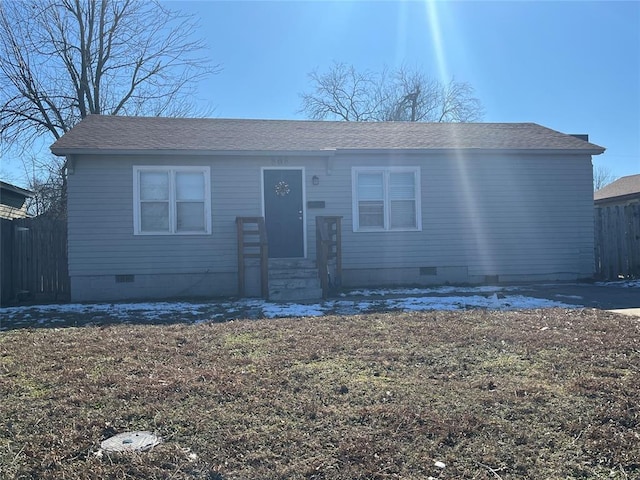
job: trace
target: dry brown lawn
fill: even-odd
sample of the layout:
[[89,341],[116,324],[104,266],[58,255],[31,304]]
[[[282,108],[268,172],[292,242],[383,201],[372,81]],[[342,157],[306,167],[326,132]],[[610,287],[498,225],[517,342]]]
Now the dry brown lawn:
[[[505,479],[640,478],[640,321],[597,310],[554,309],[513,312],[484,311],[393,313],[185,325],[116,325],[104,327],[16,330],[0,333],[0,479],[79,479],[106,478],[187,479]],[[129,430],[151,430],[162,436],[165,442],[148,452],[126,455],[98,454],[101,440]]]

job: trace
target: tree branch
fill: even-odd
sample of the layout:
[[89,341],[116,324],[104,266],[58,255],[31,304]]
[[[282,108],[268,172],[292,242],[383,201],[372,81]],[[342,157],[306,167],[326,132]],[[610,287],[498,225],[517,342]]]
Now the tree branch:
[[318,119],[332,118],[347,121],[410,121],[461,122],[476,121],[482,118],[483,112],[480,101],[473,96],[473,89],[469,84],[457,82],[453,79],[445,85],[417,70],[413,70],[403,67],[389,73],[386,68],[379,73],[365,71],[360,73],[352,66],[334,62],[327,73],[321,74],[315,70],[308,75],[313,85],[313,93],[300,93],[302,102],[300,112],[305,113],[311,118]]

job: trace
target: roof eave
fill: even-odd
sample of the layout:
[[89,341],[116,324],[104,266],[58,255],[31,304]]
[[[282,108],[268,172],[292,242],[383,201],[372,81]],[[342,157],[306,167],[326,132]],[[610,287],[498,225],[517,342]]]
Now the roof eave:
[[586,149],[542,149],[520,148],[419,148],[415,149],[337,149],[336,151],[340,153],[361,154],[387,154],[391,153],[398,154],[414,154],[445,155],[476,154],[483,155],[500,153],[501,154],[524,154],[547,155],[563,154],[564,155],[598,155],[604,152],[604,149],[596,149],[592,148]]
[[29,190],[1,181],[0,182],[0,187],[3,189],[8,190],[23,196],[26,198],[30,198],[34,196],[36,194],[35,193]]
[[630,193],[621,195],[600,198],[598,199],[594,199],[594,202],[596,205],[610,203],[615,203],[627,201],[629,200],[640,199],[640,192],[634,192]]
[[331,148],[316,150],[216,150],[182,149],[106,149],[81,148],[51,148],[52,153],[57,156],[80,155],[146,155],[165,156],[178,155],[201,156],[317,156],[321,157],[332,156],[338,153],[361,154],[420,154],[439,155],[468,154],[494,154],[498,152],[502,154],[519,154],[552,155],[556,154],[569,155],[598,155],[603,153],[605,149],[535,149],[523,148],[519,149],[509,148],[448,148],[386,149],[349,149]]
[[52,153],[57,156],[82,155],[143,155],[166,156],[176,155],[203,156],[271,156],[275,155],[290,156],[298,156],[302,155],[311,156],[330,156],[335,154],[336,149],[312,150],[307,151],[291,150],[210,150],[188,149],[107,149],[75,148],[51,148]]

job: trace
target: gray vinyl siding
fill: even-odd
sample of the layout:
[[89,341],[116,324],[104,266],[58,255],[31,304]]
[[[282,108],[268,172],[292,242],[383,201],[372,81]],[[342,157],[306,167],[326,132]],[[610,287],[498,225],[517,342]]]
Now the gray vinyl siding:
[[[593,271],[593,218],[591,158],[587,155],[478,155],[465,157],[426,155],[387,156],[338,154],[330,160],[318,157],[286,157],[284,166],[279,158],[210,157],[200,156],[174,158],[146,156],[133,157],[81,156],[75,159],[75,169],[68,182],[68,227],[69,269],[71,277],[93,276],[202,274],[222,278],[227,285],[237,270],[236,216],[262,216],[261,167],[305,167],[306,201],[325,201],[325,208],[306,210],[307,257],[315,259],[315,215],[342,215],[343,268],[347,270],[434,267],[458,267],[466,269],[470,277],[493,275],[525,279],[540,276],[589,277]],[[211,193],[212,233],[208,235],[133,235],[133,165],[205,165],[211,167]],[[373,167],[383,165],[420,166],[422,230],[405,232],[354,232],[352,226],[352,166]],[[319,185],[311,185],[313,175],[319,176]]]
[[[69,263],[70,275],[98,275],[211,272],[234,272],[237,264],[235,218],[242,215],[260,215],[259,167],[237,169],[235,162],[212,162],[201,157],[174,159],[159,157],[131,158],[87,157],[76,160],[75,173],[69,177]],[[211,165],[212,235],[134,235],[133,222],[133,165]]]
[[351,177],[351,166],[372,166],[384,164],[421,167],[422,232],[352,232],[350,189],[342,202],[350,207],[344,210],[344,269],[437,266],[454,266],[467,267],[470,275],[535,275],[561,273],[590,276],[593,266],[593,238],[591,162],[588,156],[543,157],[537,156],[479,156],[459,159],[448,157],[422,159],[409,157],[404,159],[360,159],[349,163],[336,161],[340,166],[333,175],[337,177]]

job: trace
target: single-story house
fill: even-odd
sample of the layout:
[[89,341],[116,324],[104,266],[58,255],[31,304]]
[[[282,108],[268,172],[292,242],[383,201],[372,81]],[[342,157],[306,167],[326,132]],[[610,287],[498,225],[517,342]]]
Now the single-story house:
[[622,177],[594,192],[594,202],[596,206],[611,206],[618,205],[623,206],[635,203],[640,203],[640,174],[636,174]]
[[273,299],[318,297],[323,293],[307,281],[320,276],[321,285],[363,286],[570,280],[591,277],[594,271],[592,158],[605,150],[581,137],[561,133],[533,123],[440,124],[399,122],[364,123],[352,122],[120,117],[90,115],[52,145],[52,153],[66,157],[68,176],[68,251],[72,301],[263,294]]
[[34,193],[29,190],[1,181],[0,182],[0,219],[5,219],[12,220],[28,217],[26,199],[33,197]]

